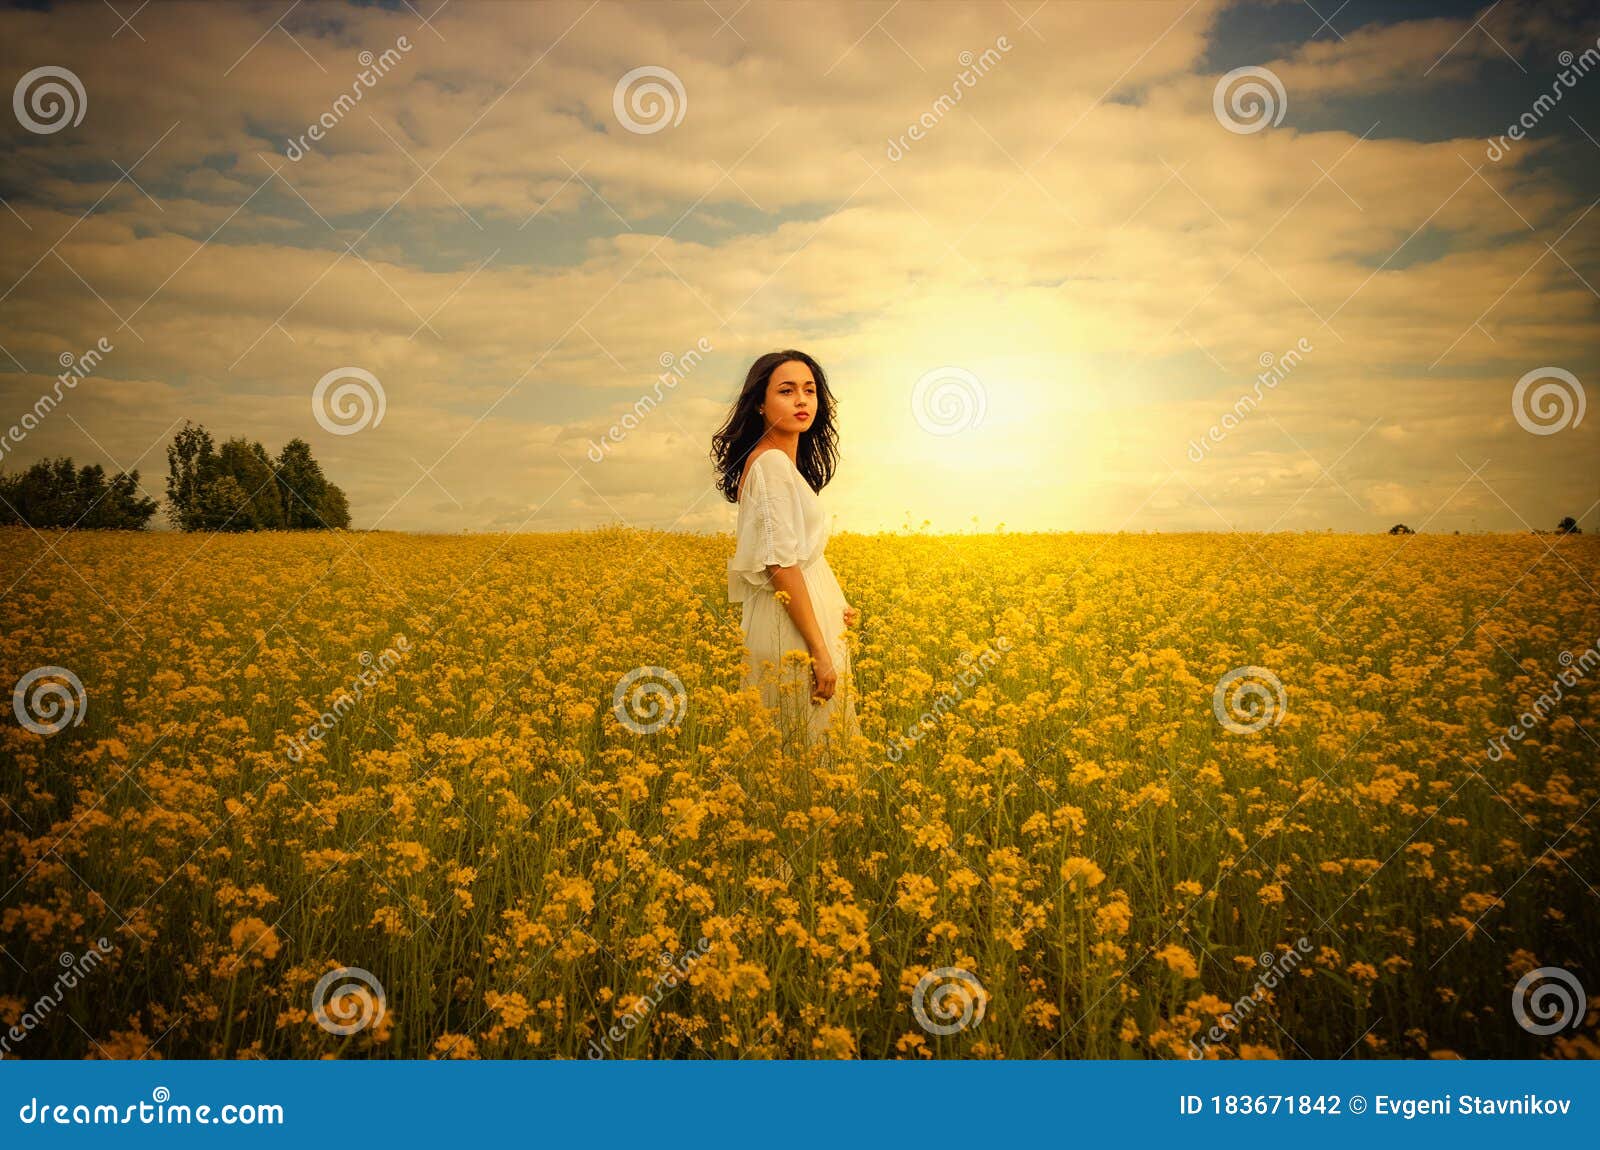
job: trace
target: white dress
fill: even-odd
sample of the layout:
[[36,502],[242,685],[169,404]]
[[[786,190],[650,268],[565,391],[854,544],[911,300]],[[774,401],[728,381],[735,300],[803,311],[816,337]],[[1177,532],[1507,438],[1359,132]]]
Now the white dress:
[[[808,743],[831,730],[845,737],[860,735],[844,616],[847,600],[824,554],[831,527],[821,501],[783,450],[768,447],[751,461],[738,502],[735,555],[727,562],[729,601],[743,604],[742,624],[746,650],[741,687],[757,686],[765,706],[777,709],[786,740],[797,734]],[[784,662],[783,652],[807,653],[807,645],[784,605],[777,600],[767,565],[790,566],[798,563],[837,673],[835,696],[819,704],[811,701],[814,685],[811,669],[793,656]]]

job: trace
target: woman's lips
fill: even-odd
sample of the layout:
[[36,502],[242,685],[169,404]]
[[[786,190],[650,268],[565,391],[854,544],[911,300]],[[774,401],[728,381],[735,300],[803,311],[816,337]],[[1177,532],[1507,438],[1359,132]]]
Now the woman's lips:
[[800,412],[794,416],[801,421],[810,419],[809,413]]

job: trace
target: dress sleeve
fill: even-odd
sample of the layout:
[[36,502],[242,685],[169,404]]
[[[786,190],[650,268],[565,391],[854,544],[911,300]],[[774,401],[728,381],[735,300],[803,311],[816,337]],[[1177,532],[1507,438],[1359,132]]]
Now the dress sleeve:
[[771,588],[767,565],[789,566],[809,560],[802,508],[796,477],[775,451],[767,451],[751,465],[741,508],[735,554],[728,564],[730,601],[740,602],[757,592]]

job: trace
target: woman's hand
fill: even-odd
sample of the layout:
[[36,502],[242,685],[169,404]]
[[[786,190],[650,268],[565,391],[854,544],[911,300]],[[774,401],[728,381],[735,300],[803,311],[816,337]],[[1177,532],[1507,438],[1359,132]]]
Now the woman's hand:
[[850,627],[854,627],[858,624],[860,616],[859,610],[851,606],[845,606],[843,616],[845,626]]
[[815,683],[815,689],[812,695],[812,702],[818,704],[832,698],[835,692],[837,681],[837,674],[831,656],[825,654],[821,658],[813,657],[812,666]]

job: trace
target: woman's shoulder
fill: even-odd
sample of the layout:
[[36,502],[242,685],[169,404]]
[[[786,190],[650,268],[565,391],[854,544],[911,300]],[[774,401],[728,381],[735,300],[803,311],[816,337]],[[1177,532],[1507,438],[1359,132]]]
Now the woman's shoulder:
[[793,470],[793,465],[784,451],[778,447],[766,447],[752,454],[746,462],[745,472],[742,479],[741,494],[748,489],[749,477],[760,467],[768,477],[784,474]]

